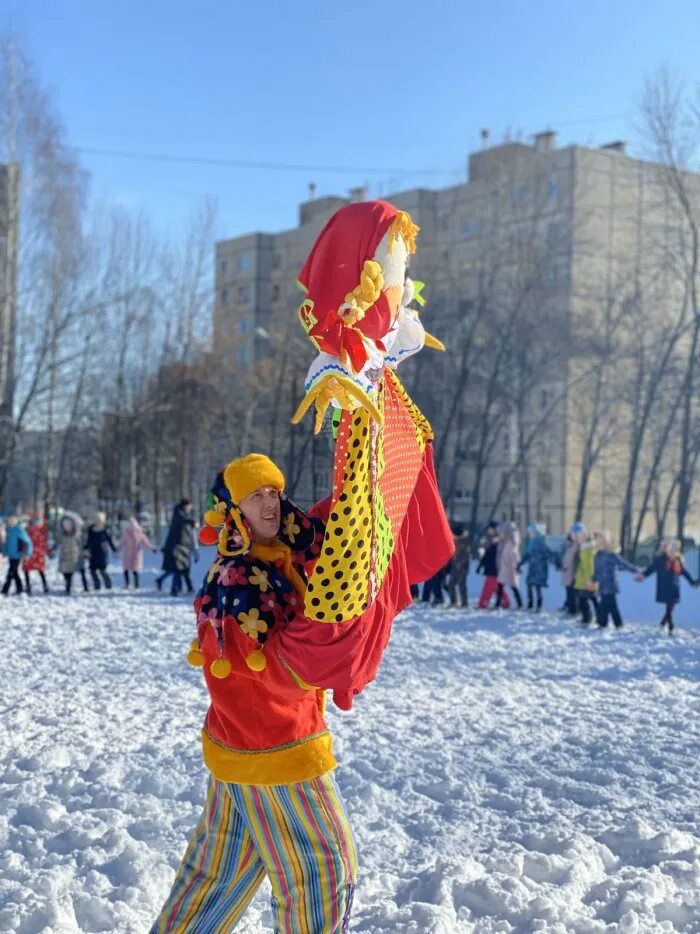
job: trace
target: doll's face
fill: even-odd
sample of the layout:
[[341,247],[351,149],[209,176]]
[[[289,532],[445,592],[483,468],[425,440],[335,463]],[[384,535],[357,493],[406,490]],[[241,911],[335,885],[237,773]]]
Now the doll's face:
[[392,316],[392,323],[396,316],[403,293],[408,261],[408,249],[402,236],[395,237],[391,254],[389,250],[389,232],[379,242],[374,258],[381,265],[384,281],[383,291],[387,297]]
[[274,487],[266,486],[253,491],[239,505],[241,510],[251,529],[253,540],[260,544],[269,544],[278,536],[281,520],[281,509],[279,493]]

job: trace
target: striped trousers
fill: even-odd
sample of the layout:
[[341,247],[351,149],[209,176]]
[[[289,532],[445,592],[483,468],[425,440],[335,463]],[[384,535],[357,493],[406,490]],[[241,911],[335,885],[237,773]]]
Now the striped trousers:
[[267,873],[272,886],[272,906],[276,934],[331,934],[348,931],[357,867],[355,846],[339,791],[331,772],[309,781],[279,786],[257,786],[223,783],[211,776],[203,812],[176,875],[171,891],[150,934],[225,934],[234,928]]

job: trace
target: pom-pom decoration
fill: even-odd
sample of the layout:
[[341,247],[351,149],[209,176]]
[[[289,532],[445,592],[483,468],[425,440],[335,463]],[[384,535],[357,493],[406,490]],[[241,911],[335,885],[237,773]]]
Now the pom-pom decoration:
[[245,660],[248,667],[252,670],[258,672],[263,671],[266,667],[267,662],[264,653],[260,650],[255,650],[247,656]]
[[210,665],[210,673],[218,679],[225,679],[231,672],[231,664],[229,660],[224,658],[218,658]]
[[191,643],[187,658],[188,663],[194,667],[203,667],[205,663],[205,659],[198,640],[193,640]]

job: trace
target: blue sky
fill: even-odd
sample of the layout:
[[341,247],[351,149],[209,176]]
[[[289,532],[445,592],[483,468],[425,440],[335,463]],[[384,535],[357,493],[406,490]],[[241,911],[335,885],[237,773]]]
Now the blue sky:
[[351,186],[368,182],[373,196],[416,185],[441,186],[463,177],[466,156],[479,145],[479,129],[487,126],[496,141],[509,129],[526,137],[548,126],[559,131],[559,143],[601,144],[620,137],[640,146],[634,124],[644,78],[664,62],[691,84],[699,79],[700,18],[697,0],[528,0],[442,0],[380,4],[357,0],[343,4],[313,0],[243,3],[232,0],[120,0],[1,0],[0,29],[11,27],[23,38],[42,80],[52,93],[72,145],[91,149],[306,165],[358,167],[356,172],[242,170],[230,167],[124,158],[83,152],[80,158],[91,174],[93,197],[144,211],[163,227],[178,228],[207,195],[219,203],[219,235],[233,236],[255,229],[276,230],[295,225],[298,201],[305,199],[309,180],[317,183],[319,193],[344,193]]

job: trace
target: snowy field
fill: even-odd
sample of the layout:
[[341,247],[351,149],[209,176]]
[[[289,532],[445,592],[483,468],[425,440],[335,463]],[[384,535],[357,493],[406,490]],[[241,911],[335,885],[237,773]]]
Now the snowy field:
[[[626,577],[622,605],[629,625],[621,632],[584,631],[552,612],[562,598],[558,585],[549,589],[544,614],[429,609],[417,604],[399,619],[379,677],[348,714],[331,713],[340,767],[337,774],[358,839],[361,867],[352,931],[432,934],[459,932],[700,932],[700,592],[684,588],[675,637],[660,635],[652,581],[638,585]],[[149,571],[139,596],[118,588],[110,593],[0,599],[0,932],[146,932],[164,897],[201,807],[205,781],[198,745],[206,698],[200,674],[183,661],[194,629],[190,603],[155,593]],[[262,889],[237,931],[250,934],[272,930],[267,889]]]

